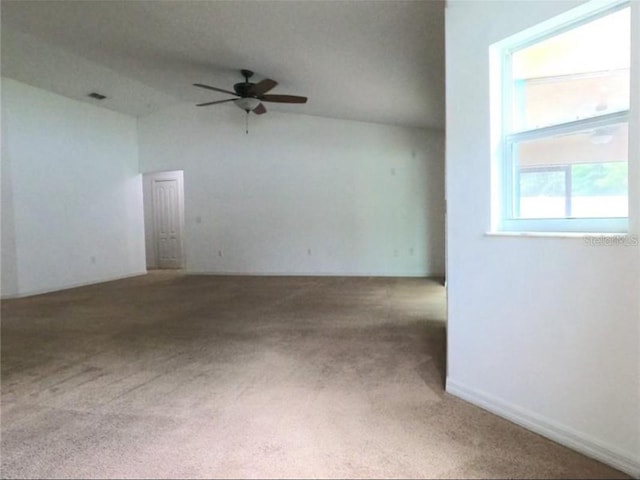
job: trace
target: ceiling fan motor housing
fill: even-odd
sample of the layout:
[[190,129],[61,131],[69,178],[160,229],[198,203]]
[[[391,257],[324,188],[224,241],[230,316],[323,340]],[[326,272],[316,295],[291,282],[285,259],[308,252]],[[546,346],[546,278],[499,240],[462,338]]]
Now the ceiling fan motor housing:
[[248,97],[250,88],[255,84],[248,81],[254,75],[253,71],[245,69],[241,69],[241,74],[245,77],[245,82],[236,83],[234,86],[234,91],[242,97]]
[[234,91],[239,95],[242,97],[246,97],[249,96],[249,90],[254,84],[255,83],[245,82],[239,82],[241,83],[236,83],[234,86]]

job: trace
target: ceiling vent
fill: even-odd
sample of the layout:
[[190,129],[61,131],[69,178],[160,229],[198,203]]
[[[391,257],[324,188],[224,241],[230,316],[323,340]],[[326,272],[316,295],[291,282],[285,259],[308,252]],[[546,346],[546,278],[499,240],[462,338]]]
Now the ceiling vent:
[[106,96],[95,92],[91,92],[93,93],[88,94],[88,97],[98,100],[102,100],[106,99]]

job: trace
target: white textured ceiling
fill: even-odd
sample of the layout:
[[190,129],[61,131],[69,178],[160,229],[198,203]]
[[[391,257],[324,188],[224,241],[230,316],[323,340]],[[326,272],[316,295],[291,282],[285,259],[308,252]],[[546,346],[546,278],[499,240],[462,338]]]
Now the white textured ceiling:
[[[381,123],[436,128],[444,128],[444,2],[427,0],[255,1],[126,0],[60,1],[2,0],[2,74],[74,98],[85,99],[88,91],[98,91],[107,95],[104,106],[133,115],[144,115],[179,101],[200,102],[228,98],[225,94],[196,89],[191,83],[203,83],[229,89],[240,80],[239,68],[247,68],[256,71],[255,81],[269,76],[280,83],[272,92],[308,96],[310,101],[304,105],[266,104],[267,109]],[[225,105],[202,108],[230,108]]]

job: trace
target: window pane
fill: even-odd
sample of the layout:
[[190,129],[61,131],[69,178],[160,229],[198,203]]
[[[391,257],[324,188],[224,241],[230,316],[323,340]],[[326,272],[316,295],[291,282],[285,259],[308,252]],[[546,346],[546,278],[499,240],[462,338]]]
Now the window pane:
[[540,169],[521,169],[520,174],[520,191],[519,218],[566,218],[566,176],[567,172],[563,169],[552,169],[548,170]]
[[627,163],[621,162],[612,163],[572,165],[572,183],[571,216],[579,218],[598,217],[626,217],[628,213],[628,202]]
[[630,23],[630,10],[628,7],[512,53],[513,98],[512,103],[512,131],[523,131],[629,109]]
[[628,123],[611,125],[578,132],[514,144],[514,165],[517,178],[515,184],[513,218],[579,218],[624,217],[628,215]]

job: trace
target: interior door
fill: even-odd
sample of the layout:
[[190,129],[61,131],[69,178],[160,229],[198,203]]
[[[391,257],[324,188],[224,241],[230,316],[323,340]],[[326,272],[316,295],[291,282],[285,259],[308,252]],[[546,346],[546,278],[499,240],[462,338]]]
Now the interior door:
[[180,207],[180,194],[179,183],[177,179],[153,179],[153,199],[154,225],[157,253],[157,268],[182,268],[182,249]]

